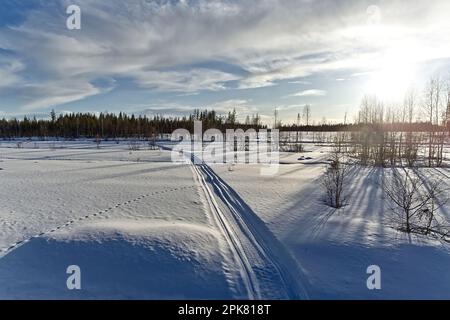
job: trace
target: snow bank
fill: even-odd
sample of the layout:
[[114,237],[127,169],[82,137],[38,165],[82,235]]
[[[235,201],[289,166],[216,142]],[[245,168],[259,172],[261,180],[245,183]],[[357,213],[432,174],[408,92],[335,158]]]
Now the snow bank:
[[[222,270],[222,258],[217,248],[219,247],[217,231],[205,226],[189,223],[148,220],[135,221],[125,220],[111,220],[98,222],[55,233],[48,237],[36,238],[18,248],[0,260],[0,299],[223,299],[232,298],[233,294],[230,290],[226,277]],[[81,269],[82,290],[68,290],[66,286],[66,268],[70,265],[78,265]]]

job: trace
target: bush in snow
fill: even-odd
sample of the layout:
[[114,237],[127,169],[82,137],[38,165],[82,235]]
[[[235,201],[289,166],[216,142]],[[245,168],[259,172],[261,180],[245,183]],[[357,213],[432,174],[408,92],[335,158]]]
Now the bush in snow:
[[335,208],[340,208],[345,204],[347,196],[345,190],[347,183],[348,174],[349,170],[349,166],[343,163],[342,156],[339,152],[333,152],[330,165],[328,167],[325,173],[322,181],[322,185],[325,190],[326,194],[326,198],[325,200],[328,205]]
[[99,135],[97,135],[95,141],[97,149],[100,149],[101,139]]
[[407,170],[402,173],[394,168],[392,176],[385,180],[384,185],[384,189],[391,203],[392,211],[394,214],[393,221],[398,229],[407,233],[414,233],[438,236],[446,241],[450,230],[445,217],[439,213],[439,209],[448,201],[448,190],[445,190],[441,180],[426,182]]
[[136,141],[130,141],[128,145],[130,151],[136,151],[140,150],[140,144]]

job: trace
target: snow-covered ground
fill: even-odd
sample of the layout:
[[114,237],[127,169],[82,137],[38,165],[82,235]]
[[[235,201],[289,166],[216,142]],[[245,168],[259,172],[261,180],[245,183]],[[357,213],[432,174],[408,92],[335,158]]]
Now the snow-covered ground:
[[[189,166],[170,163],[170,153],[150,150],[129,151],[126,146],[111,146],[98,150],[90,144],[67,146],[62,150],[1,148],[0,219],[0,298],[226,298],[246,296],[232,262],[228,261],[228,249],[221,234],[217,231],[205,206],[204,196],[200,192]],[[82,291],[68,291],[66,285],[66,268],[70,265],[79,265],[82,271]]]
[[[281,154],[279,173],[273,177],[266,177],[259,175],[259,166],[237,164],[231,172],[225,166],[217,165],[212,167],[245,201],[267,225],[269,229],[286,247],[302,268],[308,280],[307,289],[310,298],[315,299],[450,299],[450,293],[450,245],[437,241],[415,236],[408,237],[392,228],[390,207],[383,192],[382,177],[391,169],[373,168],[355,166],[351,171],[348,205],[337,211],[324,204],[320,178],[324,171],[324,163],[327,159],[326,148],[310,145],[304,154]],[[368,276],[366,270],[369,265],[377,265],[381,268],[382,290],[368,290],[366,284]],[[423,168],[418,170],[426,177],[439,176],[448,186],[450,182],[450,169],[433,169]],[[449,204],[441,209],[449,217]]]
[[[388,169],[353,167],[352,172],[349,204],[337,212],[323,204],[320,182],[328,156],[326,147],[310,143],[303,154],[281,153],[279,173],[274,176],[260,176],[260,165],[238,164],[231,169],[227,165],[197,166],[173,163],[168,150],[150,150],[148,145],[142,143],[140,150],[130,151],[128,142],[102,142],[99,149],[93,141],[24,142],[19,149],[16,141],[0,142],[0,298],[57,298],[194,299],[258,298],[291,299],[316,298],[323,299],[450,298],[450,253],[448,245],[421,237],[407,237],[389,226],[389,210],[383,195],[381,179]],[[66,267],[77,264],[81,268],[82,290],[68,290],[66,286]],[[382,290],[368,290],[366,267],[376,264],[382,268]],[[423,169],[425,176],[440,175],[450,185],[450,169]]]

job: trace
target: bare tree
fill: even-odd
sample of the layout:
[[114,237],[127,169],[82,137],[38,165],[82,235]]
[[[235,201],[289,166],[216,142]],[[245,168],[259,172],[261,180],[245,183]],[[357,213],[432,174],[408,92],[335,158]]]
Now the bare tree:
[[[434,79],[430,79],[425,90],[425,100],[424,111],[425,115],[428,119],[431,127],[433,122],[434,110],[434,97],[435,93],[434,88]],[[433,150],[433,134],[430,127],[428,142],[428,166],[430,167],[432,166]]]
[[439,165],[439,150],[436,148],[439,142],[439,138],[434,126],[440,126],[441,109],[442,83],[440,78],[437,76],[431,78],[427,84],[425,91],[425,98],[424,111],[430,125],[428,141],[428,165],[430,168],[433,164],[433,160],[437,160],[437,165]]
[[385,131],[383,127],[385,118],[385,110],[384,106],[376,96],[365,96],[362,101],[358,115],[358,124],[360,127],[360,131],[353,137],[356,139],[355,144],[355,152],[361,163],[361,164],[365,165],[369,164],[369,161],[374,162],[375,165],[384,165],[385,155],[386,157],[385,135]]
[[99,135],[97,133],[95,141],[97,149],[100,149],[101,139]]
[[278,109],[275,106],[274,115],[274,129],[276,129],[280,127],[281,127],[281,121],[278,119],[279,115]]
[[406,140],[404,146],[404,150],[403,154],[406,159],[407,165],[410,167],[414,166],[417,159],[418,151],[418,143],[415,142],[414,136],[412,131],[412,127],[417,101],[417,91],[412,88],[407,93],[404,100],[403,109],[403,115],[402,117],[403,121],[408,123],[408,128],[406,134]]
[[441,180],[433,181],[426,183],[413,173],[406,170],[402,172],[393,168],[392,172],[392,176],[384,181],[384,190],[391,202],[394,214],[394,221],[397,225],[398,229],[407,233],[418,233],[427,235],[432,234],[446,237],[448,233],[445,220],[442,216],[438,216],[439,208],[448,201],[447,191],[443,189],[443,185]]
[[349,170],[349,166],[343,162],[343,155],[335,148],[332,153],[332,160],[324,175],[322,182],[322,185],[326,193],[326,198],[325,200],[328,205],[335,208],[340,208],[345,205],[347,200],[347,196],[345,192],[345,188],[347,184]]
[[148,143],[150,151],[151,150],[158,150],[159,148],[156,142],[157,135],[156,130],[153,129],[151,132],[150,137],[150,139]]
[[446,116],[445,123],[447,127],[449,132],[449,137],[450,135],[450,76],[446,83]]
[[296,126],[297,124],[296,133],[296,146],[297,152],[301,152],[299,151],[303,148],[302,147],[300,144],[300,135],[299,128],[301,120],[301,116],[299,112],[297,115],[297,121]]
[[445,98],[446,104],[445,121],[445,125],[447,129],[449,137],[450,139],[450,78],[449,78],[446,83],[446,100]]
[[130,140],[132,141],[129,141],[128,145],[128,149],[131,151],[136,151],[140,150],[140,146],[139,142],[135,140]]
[[437,138],[437,146],[436,165],[440,167],[443,163],[444,155],[444,147],[447,136],[447,134],[450,135],[450,79],[448,79],[445,84],[444,90],[443,101],[443,107],[440,111],[441,120],[439,124],[440,128]]
[[309,104],[308,104],[304,106],[303,111],[303,115],[306,121],[306,126],[309,126],[310,124],[311,112],[311,108]]
[[[386,133],[388,141],[387,142],[387,158],[389,161],[391,166],[395,166],[397,161],[397,156],[402,152],[398,151],[401,147],[402,136],[400,134],[400,138],[397,137],[397,133],[395,129],[395,125],[399,120],[399,116],[393,108],[388,108],[386,118],[388,125],[388,132]],[[384,159],[380,159],[382,164],[384,164]],[[397,146],[397,142],[400,144]]]

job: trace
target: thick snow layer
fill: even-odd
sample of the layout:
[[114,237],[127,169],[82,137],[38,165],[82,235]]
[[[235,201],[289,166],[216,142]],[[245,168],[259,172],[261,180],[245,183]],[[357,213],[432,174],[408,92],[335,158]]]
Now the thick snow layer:
[[[203,222],[207,220],[202,208],[190,170],[185,166],[159,162],[148,163],[98,161],[94,160],[90,161],[20,160],[4,160],[1,164],[0,198],[2,203],[0,221],[1,230],[0,237],[0,247],[8,246],[12,242],[44,232],[74,219],[97,213],[119,205],[122,216],[133,214],[133,218],[146,217],[181,220],[186,219],[195,222]],[[137,205],[142,205],[139,211],[134,210]]]
[[[135,221],[125,220],[100,221],[81,225],[69,230],[60,231],[51,235],[34,239],[15,250],[0,260],[0,298],[5,299],[124,299],[189,299],[233,298],[225,275],[222,271],[222,257],[216,248],[220,246],[218,232],[209,227],[185,222],[171,222],[160,219],[152,219]],[[66,267],[75,264],[81,268],[81,290],[66,290]]]

